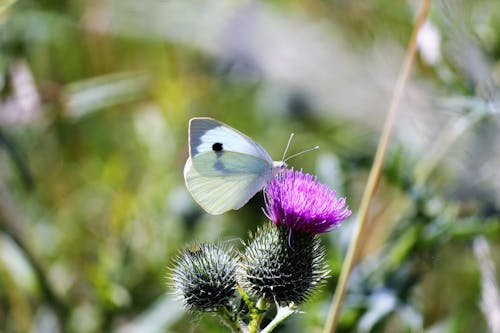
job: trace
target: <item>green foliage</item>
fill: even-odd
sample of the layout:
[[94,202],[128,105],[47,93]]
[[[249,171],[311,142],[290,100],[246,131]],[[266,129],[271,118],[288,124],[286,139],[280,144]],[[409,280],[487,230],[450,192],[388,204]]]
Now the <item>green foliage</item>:
[[[186,191],[181,174],[187,155],[187,122],[192,116],[211,116],[227,123],[260,142],[278,161],[291,131],[296,133],[291,152],[318,145],[321,150],[296,157],[288,164],[335,183],[353,211],[353,217],[324,241],[332,276],[322,290],[299,308],[304,313],[285,323],[282,332],[321,331],[353,224],[391,92],[413,24],[414,10],[408,3],[383,0],[367,3],[316,0],[242,3],[220,0],[201,5],[195,1],[94,1],[21,0],[0,2],[0,332],[40,331],[43,326],[52,332],[123,332],[127,328],[134,332],[220,332],[219,322],[209,315],[201,317],[185,314],[166,288],[166,267],[171,265],[180,247],[193,241],[227,241],[235,244],[264,222],[262,195],[257,195],[242,210],[214,217],[202,212]],[[472,241],[481,234],[490,242],[493,263],[498,269],[500,248],[499,98],[500,1],[436,1],[430,18],[431,30],[420,50],[373,207],[362,260],[353,273],[338,332],[396,332],[409,331],[450,332],[485,332],[492,330],[485,310],[480,307],[484,286],[478,258],[472,254]],[[439,57],[433,60],[424,54],[438,49]]]

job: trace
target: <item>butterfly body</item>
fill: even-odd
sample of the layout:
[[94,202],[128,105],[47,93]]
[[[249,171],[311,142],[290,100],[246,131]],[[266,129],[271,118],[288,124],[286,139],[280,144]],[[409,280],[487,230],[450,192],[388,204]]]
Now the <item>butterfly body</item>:
[[238,209],[248,202],[258,191],[262,190],[280,169],[285,166],[285,162],[274,162],[267,152],[258,144],[247,136],[233,128],[221,122],[211,118],[192,118],[189,123],[189,157],[186,162],[184,170],[185,184],[195,200],[203,209],[212,214],[220,214],[232,209]]

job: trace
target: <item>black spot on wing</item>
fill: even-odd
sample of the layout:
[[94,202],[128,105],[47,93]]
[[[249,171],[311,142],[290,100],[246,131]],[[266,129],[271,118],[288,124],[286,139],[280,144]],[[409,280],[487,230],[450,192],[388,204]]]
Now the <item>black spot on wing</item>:
[[189,136],[190,143],[190,147],[192,156],[202,152],[198,150],[199,145],[200,147],[202,143],[201,137],[207,132],[221,126],[219,122],[208,119],[192,119],[190,123],[190,138]]
[[216,161],[214,164],[215,169],[219,171],[223,171],[228,172],[222,160],[220,159],[223,154],[223,144],[219,142],[217,142],[212,145],[212,150],[215,152],[217,160]]
[[212,145],[212,150],[217,153],[218,152],[222,152],[223,148],[223,144],[219,142],[217,142]]

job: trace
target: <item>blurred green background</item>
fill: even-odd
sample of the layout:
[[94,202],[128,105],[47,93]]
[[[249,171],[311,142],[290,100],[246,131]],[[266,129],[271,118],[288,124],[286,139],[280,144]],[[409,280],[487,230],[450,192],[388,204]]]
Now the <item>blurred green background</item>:
[[[339,229],[322,236],[332,274],[326,285],[300,308],[305,312],[288,320],[279,332],[321,332],[348,242],[371,161],[419,4],[415,1],[368,1],[282,0],[278,1],[110,0],[0,0],[0,332],[219,332],[225,330],[213,315],[185,314],[167,288],[168,267],[180,248],[188,242],[222,240],[239,249],[249,233],[264,222],[262,194],[257,195],[243,209],[218,216],[207,215],[194,202],[185,188],[182,172],[187,155],[187,124],[190,117],[209,116],[228,123],[258,141],[276,160],[280,159],[291,131],[296,134],[290,154],[318,144],[321,149],[293,159],[289,165],[311,173],[346,197],[354,215]],[[498,267],[500,263],[500,2],[495,0],[465,1],[435,1],[419,38],[419,52],[406,93],[371,214],[370,232],[365,235],[363,260],[354,271],[338,332],[500,332],[500,300]]]

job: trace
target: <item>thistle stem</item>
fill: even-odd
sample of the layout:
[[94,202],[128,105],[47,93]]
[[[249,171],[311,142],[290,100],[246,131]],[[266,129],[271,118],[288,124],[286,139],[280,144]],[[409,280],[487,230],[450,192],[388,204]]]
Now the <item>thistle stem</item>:
[[279,324],[285,320],[291,315],[297,311],[296,307],[293,303],[288,306],[284,307],[277,306],[277,312],[275,318],[259,333],[269,333]]
[[269,306],[268,302],[261,298],[255,303],[241,287],[237,282],[237,289],[242,298],[247,306],[249,310],[250,317],[250,321],[248,325],[248,333],[258,333],[263,317]]
[[261,298],[256,304],[252,302],[254,306],[251,308],[249,308],[250,314],[250,321],[248,327],[248,333],[255,333],[259,332],[259,329],[265,313],[268,307],[268,304]]
[[260,327],[262,321],[266,312],[269,307],[269,303],[263,298],[261,298],[257,301],[256,306],[256,310],[255,321],[256,333]]
[[367,224],[368,211],[379,181],[383,163],[387,150],[391,134],[396,113],[398,109],[414,58],[416,52],[418,32],[426,19],[430,4],[430,0],[423,0],[419,12],[408,47],[404,63],[395,86],[393,95],[384,126],[364,193],[361,202],[358,215],[358,222],[344,262],[342,268],[337,287],[333,296],[332,303],[328,318],[324,329],[324,333],[331,333],[335,332],[339,318],[350,275],[357,261],[362,245],[360,241]]
[[237,333],[241,333],[245,332],[242,328],[239,321],[237,320],[236,316],[234,316],[226,309],[228,308],[221,308],[217,312],[222,322],[229,328],[230,328],[232,332]]

